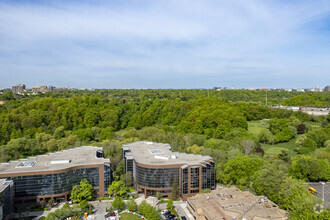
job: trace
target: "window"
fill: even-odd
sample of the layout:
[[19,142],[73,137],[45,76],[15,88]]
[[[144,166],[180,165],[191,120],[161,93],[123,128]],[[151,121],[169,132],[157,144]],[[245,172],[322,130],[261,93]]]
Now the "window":
[[199,186],[199,167],[192,167],[190,168],[191,170],[191,175],[190,188],[198,188]]
[[166,168],[162,169],[156,168],[155,169],[151,168],[147,168],[141,167],[136,165],[135,176],[136,183],[141,186],[155,188],[167,188],[172,187],[174,181],[178,181],[179,179],[179,168]]

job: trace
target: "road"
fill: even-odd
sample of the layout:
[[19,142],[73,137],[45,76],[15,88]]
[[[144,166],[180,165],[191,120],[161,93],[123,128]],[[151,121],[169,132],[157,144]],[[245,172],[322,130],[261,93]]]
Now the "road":
[[324,115],[328,115],[330,111],[329,108],[324,108],[308,107],[304,107],[286,106],[270,106],[273,108],[287,109],[288,110],[299,111],[307,113],[311,115],[318,115],[316,116]]
[[[324,188],[324,194],[325,204],[325,208],[330,207],[330,182],[327,182],[325,187]],[[308,187],[312,187],[316,189],[318,193],[317,195],[317,199],[318,198],[322,199],[322,185],[319,183],[307,183]]]

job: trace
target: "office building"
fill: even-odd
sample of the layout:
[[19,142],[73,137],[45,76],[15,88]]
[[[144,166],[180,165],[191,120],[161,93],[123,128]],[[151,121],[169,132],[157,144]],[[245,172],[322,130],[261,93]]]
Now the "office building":
[[228,219],[263,220],[275,219],[278,220],[284,220],[288,219],[289,213],[284,210],[280,209],[277,205],[265,197],[263,196],[255,196],[250,192],[246,191],[242,191],[236,188],[225,188],[221,189],[214,190],[210,193],[199,194],[194,196],[187,199],[187,207],[196,220],[224,220]]
[[26,85],[24,84],[19,84],[15,86],[12,86],[12,93],[18,94],[22,94],[26,89]]
[[105,159],[103,156],[103,150],[99,147],[84,146],[38,156],[0,164],[0,178],[5,178],[14,181],[14,193],[15,205],[21,203],[34,203],[42,199],[48,199],[53,198],[58,201],[68,200],[73,186],[78,185],[82,179],[87,179],[94,189],[96,193],[96,196],[103,197],[107,195],[107,189],[111,182],[110,175],[110,159]]
[[5,220],[10,219],[12,218],[14,201],[13,198],[13,181],[4,179],[0,179],[0,220]]
[[132,173],[133,180],[136,190],[144,192],[145,196],[154,195],[158,192],[162,193],[165,196],[171,196],[172,185],[176,182],[179,187],[179,195],[183,200],[202,191],[204,189],[215,189],[215,165],[212,158],[209,156],[205,156],[182,153],[172,152],[169,144],[157,143],[140,141],[128,144],[122,146],[123,158],[125,158],[125,171]]

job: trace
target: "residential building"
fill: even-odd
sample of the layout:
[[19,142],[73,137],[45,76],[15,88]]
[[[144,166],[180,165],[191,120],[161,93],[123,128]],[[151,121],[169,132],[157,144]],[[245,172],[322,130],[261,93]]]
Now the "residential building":
[[205,189],[215,189],[215,164],[211,156],[196,155],[176,152],[172,152],[169,144],[139,141],[128,144],[122,145],[122,155],[125,160],[125,172],[131,172],[133,178],[134,186],[136,190],[144,192],[145,196],[154,195],[158,192],[170,197],[173,184],[176,182],[179,187],[179,194],[182,199],[185,200],[189,197],[195,195]]
[[15,204],[26,203],[33,203],[37,202],[41,199],[48,199],[53,198],[58,201],[68,200],[73,186],[78,185],[82,179],[87,179],[94,189],[97,197],[103,197],[107,195],[107,189],[111,182],[110,173],[110,159],[105,159],[103,155],[103,149],[99,147],[85,146],[75,148],[29,158],[0,164],[0,178],[5,178],[11,180],[13,180],[15,188],[14,193]]
[[6,104],[5,103],[5,101],[0,101],[0,105]]
[[239,220],[243,219],[248,220],[264,220],[268,219],[284,220],[288,219],[289,213],[284,210],[280,209],[277,205],[265,197],[263,196],[255,196],[250,192],[246,191],[242,191],[236,188],[227,188],[214,190],[209,193],[205,193],[196,195],[187,199],[187,207],[196,220],[225,220],[234,219]]
[[16,94],[22,94],[26,89],[26,85],[24,84],[19,84],[15,86],[12,86],[12,92]]
[[324,90],[325,91],[330,91],[330,86],[329,85],[325,87]]
[[13,181],[4,179],[0,179],[0,220],[7,220],[12,218],[14,202],[13,197]]

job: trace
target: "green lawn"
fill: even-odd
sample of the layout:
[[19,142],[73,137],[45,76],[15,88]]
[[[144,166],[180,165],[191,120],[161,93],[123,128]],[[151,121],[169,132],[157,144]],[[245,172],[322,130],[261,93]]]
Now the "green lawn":
[[141,220],[141,218],[136,215],[135,215],[128,213],[124,213],[120,215],[120,219],[123,220]]
[[261,130],[266,129],[270,126],[269,125],[266,121],[252,121],[248,122],[248,132],[252,134],[257,137]]
[[295,139],[291,139],[289,142],[279,143],[274,145],[270,144],[261,144],[261,145],[265,152],[265,155],[277,155],[282,152],[280,151],[282,150],[287,150],[291,156],[296,154],[294,150],[296,149],[296,145],[295,144],[296,138],[293,138]]

